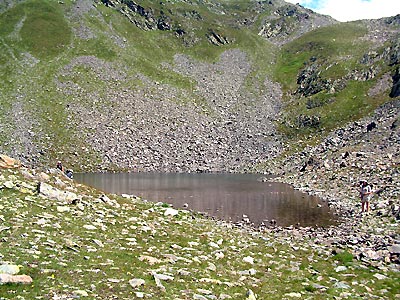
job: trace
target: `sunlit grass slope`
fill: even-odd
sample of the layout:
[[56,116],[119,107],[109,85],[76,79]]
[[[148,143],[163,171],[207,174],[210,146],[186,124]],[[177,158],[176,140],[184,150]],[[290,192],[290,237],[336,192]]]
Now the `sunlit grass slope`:
[[[219,15],[218,3],[214,4],[215,9],[210,9],[203,5],[197,3],[196,8],[202,16],[198,21],[185,16],[184,12],[189,10],[188,4],[171,3],[170,10],[166,10],[157,3],[150,1],[141,5],[153,9],[155,14],[176,9],[179,13],[173,17],[191,30],[196,42],[188,46],[171,31],[150,30],[146,31],[138,28],[116,9],[107,7],[100,2],[81,2],[92,6],[89,12],[81,12],[76,7],[76,2],[68,0],[61,2],[38,0],[30,0],[17,3],[0,15],[0,94],[1,100],[0,121],[12,125],[0,130],[0,140],[4,142],[5,148],[13,146],[13,142],[7,141],[11,133],[30,130],[35,134],[29,138],[40,148],[48,149],[45,155],[38,155],[38,160],[61,157],[67,161],[79,165],[75,160],[92,161],[94,165],[98,157],[95,150],[72,156],[79,149],[85,149],[85,142],[75,128],[67,110],[68,104],[78,100],[61,91],[58,85],[70,82],[82,86],[84,90],[100,97],[104,104],[105,95],[111,90],[134,89],[144,84],[135,78],[140,73],[151,80],[186,90],[190,93],[194,85],[193,80],[162,66],[162,63],[172,63],[176,53],[183,53],[201,61],[216,62],[223,51],[234,48],[240,48],[248,53],[248,57],[254,62],[254,68],[251,76],[247,79],[249,89],[256,93],[254,82],[263,82],[265,75],[270,72],[275,48],[260,38],[249,28],[241,29],[234,25],[232,15]],[[111,64],[116,70],[123,69],[127,74],[125,80],[120,80],[117,87],[94,76],[90,68],[75,67],[72,74],[59,76],[62,70],[78,57],[92,57]],[[220,46],[212,45],[206,38],[211,29],[231,39],[229,44]],[[92,36],[81,38],[75,33],[85,26]],[[90,101],[83,93],[79,100],[81,106],[92,107]],[[227,1],[225,9],[233,9]],[[30,117],[20,115],[21,110]]]
[[[290,135],[305,134],[322,130],[330,130],[347,122],[358,119],[372,112],[375,107],[391,99],[385,94],[370,96],[367,91],[378,82],[383,74],[391,71],[390,67],[382,60],[373,65],[378,71],[374,79],[366,81],[354,79],[351,75],[356,72],[360,74],[368,71],[369,65],[362,63],[362,57],[371,51],[371,42],[361,38],[367,34],[366,26],[358,22],[352,22],[333,25],[315,30],[284,46],[279,55],[275,72],[275,78],[281,83],[287,95],[285,98],[287,105],[285,109],[286,115],[281,128]],[[299,86],[297,79],[301,71],[313,64],[318,64],[318,74],[320,82],[339,83],[340,87],[333,90],[323,89],[317,93],[304,97],[294,93]],[[320,125],[315,128],[299,128],[296,124],[296,119],[300,114],[320,117]],[[378,49],[374,47],[374,51],[380,54],[387,45],[381,45]]]

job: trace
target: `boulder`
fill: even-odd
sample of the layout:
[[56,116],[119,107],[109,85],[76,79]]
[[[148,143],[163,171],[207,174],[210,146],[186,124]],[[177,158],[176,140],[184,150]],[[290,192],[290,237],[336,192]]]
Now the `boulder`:
[[400,244],[395,244],[389,247],[388,248],[389,252],[395,254],[400,254]]
[[31,284],[32,282],[33,281],[31,277],[27,275],[16,275],[4,274],[0,274],[0,284],[14,283],[23,284]]
[[246,300],[255,300],[257,299],[255,294],[254,293],[251,289],[249,289],[246,294]]
[[374,122],[368,123],[366,129],[367,127],[367,132],[373,131],[372,130],[377,128],[377,124],[373,121]]
[[141,286],[145,284],[145,280],[136,278],[129,280],[129,284],[134,288]]
[[42,172],[37,175],[37,179],[41,182],[46,182],[50,180],[50,176],[47,174],[43,172]]
[[38,189],[39,193],[47,198],[51,198],[49,199],[60,201],[58,202],[72,203],[72,201],[77,199],[79,198],[75,193],[67,191],[63,191],[56,188],[46,183],[42,182],[38,185]]
[[0,156],[0,168],[19,168],[21,165],[21,163],[17,160],[2,154]]
[[164,213],[164,216],[175,216],[179,214],[179,211],[172,208],[167,208]]
[[157,27],[159,30],[166,31],[171,30],[170,20],[166,19],[168,18],[163,17],[161,18],[159,18],[157,22]]
[[9,264],[2,264],[4,265],[0,265],[0,274],[5,274],[14,275],[18,274],[20,270],[19,267],[20,266]]

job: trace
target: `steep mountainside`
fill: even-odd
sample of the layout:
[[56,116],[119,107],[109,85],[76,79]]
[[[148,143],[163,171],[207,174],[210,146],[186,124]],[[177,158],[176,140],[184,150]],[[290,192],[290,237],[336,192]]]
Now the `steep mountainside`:
[[371,21],[339,23],[329,17],[319,15],[298,5],[292,5],[282,1],[190,1],[70,0],[55,2],[41,0],[9,1],[0,2],[0,152],[18,158],[28,165],[47,166],[60,159],[75,170],[247,171],[267,160],[302,148],[310,141],[315,142],[342,124],[364,117],[380,105],[399,96],[399,39],[400,17]]

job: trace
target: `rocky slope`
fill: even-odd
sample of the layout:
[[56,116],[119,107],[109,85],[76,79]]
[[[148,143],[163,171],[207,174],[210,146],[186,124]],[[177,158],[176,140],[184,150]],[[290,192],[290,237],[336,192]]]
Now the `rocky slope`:
[[[0,151],[20,159],[25,167],[0,169],[0,281],[33,280],[29,289],[14,284],[0,285],[0,297],[26,299],[69,299],[81,297],[130,299],[134,297],[156,299],[252,299],[253,292],[261,299],[359,299],[364,298],[395,299],[399,297],[399,126],[399,17],[343,24],[282,1],[248,2],[252,9],[233,3],[181,1],[175,2],[92,1],[86,0],[52,2],[33,0],[1,2],[0,31]],[[76,170],[203,171],[255,171],[280,175],[278,179],[327,200],[342,218],[340,226],[329,228],[262,228],[256,231],[205,219],[191,212],[179,211],[160,203],[147,203],[130,195],[105,195],[74,183],[55,171],[41,173],[59,159]],[[376,192],[370,213],[361,215],[357,189],[360,178],[373,182]],[[21,273],[30,277],[12,277]]]
[[[193,97],[190,93],[173,88],[169,85],[151,81],[145,77],[140,78],[145,84],[145,88],[107,91],[106,99],[112,103],[111,108],[108,103],[100,103],[96,110],[86,109],[79,100],[68,104],[68,112],[75,116],[75,123],[87,143],[101,154],[103,163],[98,167],[108,169],[115,167],[143,171],[238,171],[244,166],[258,162],[276,154],[279,143],[278,139],[273,137],[276,132],[273,124],[274,118],[279,108],[279,103],[275,97],[281,93],[279,84],[269,83],[272,89],[253,99],[252,103],[247,102],[252,97],[244,87],[244,81],[251,69],[249,60],[244,53],[238,50],[223,52],[218,63],[212,64],[199,62],[182,55],[176,55],[173,64],[163,66],[194,80],[195,94],[199,101],[184,103],[179,99]],[[101,76],[105,81],[117,80],[121,83],[127,75],[121,70],[117,71],[103,62],[93,57],[84,57],[66,67],[60,76],[68,76],[71,69],[78,66],[90,66],[96,76]],[[73,85],[60,83],[59,87],[62,92],[74,96],[79,99],[82,92],[78,85]],[[95,100],[94,95],[86,94],[86,98]],[[112,69],[106,75],[102,72],[106,68]]]
[[[255,46],[256,51],[265,51],[259,58],[241,48],[239,44],[255,43],[250,39],[266,39],[281,44],[317,27],[334,23],[330,18],[318,15],[299,6],[289,5],[283,1],[251,2],[238,6],[219,2],[168,3],[121,1],[100,1],[81,0],[60,2],[56,5],[49,5],[37,0],[35,9],[28,1],[10,1],[2,3],[1,10],[5,24],[1,42],[4,73],[2,95],[4,105],[1,115],[0,137],[2,141],[0,149],[32,166],[48,165],[60,158],[76,170],[102,170],[107,169],[151,171],[246,171],[248,167],[280,153],[282,139],[276,131],[274,122],[281,106],[282,91],[279,83],[266,74],[264,66],[273,64],[273,46]],[[203,47],[215,57],[212,63],[183,53],[189,50],[198,54],[196,47]],[[51,33],[41,33],[41,22],[47,22],[65,40],[60,40]],[[164,58],[160,59],[150,55],[146,48],[153,43]],[[251,33],[249,41],[240,42],[239,30]],[[174,44],[172,51],[160,47],[158,39]],[[140,47],[134,35],[149,39]],[[38,41],[28,41],[32,37],[49,47],[31,47]],[[49,13],[48,21],[40,12],[47,9]],[[153,32],[161,37],[154,40],[147,32]],[[265,27],[278,29],[271,35]],[[38,31],[29,32],[30,28],[38,27]],[[166,51],[171,52],[171,57],[165,56]],[[140,67],[144,62],[150,68]],[[257,59],[264,60],[258,66]],[[131,52],[138,54],[132,59]],[[151,73],[154,68],[157,75]]]
[[[161,203],[147,203],[132,195],[106,195],[73,182],[54,169],[45,172],[21,167],[19,162],[2,155],[0,162],[0,220],[0,292],[3,299],[33,299],[37,298],[62,299],[92,298],[97,299],[133,299],[131,297],[153,299],[294,299],[299,298],[322,299],[374,298],[381,299],[397,299],[399,287],[399,260],[398,229],[391,216],[385,214],[377,218],[371,214],[332,228],[265,228],[261,231],[234,227],[230,224],[206,219],[193,212],[178,210]],[[386,207],[374,211],[387,211]]]
[[[300,153],[288,156],[277,165],[271,165],[266,168],[274,174],[281,173],[277,180],[292,184],[299,189],[309,193],[315,194],[326,200],[337,212],[344,221],[340,233],[336,232],[331,238],[337,243],[353,244],[361,256],[367,244],[375,250],[384,248],[388,241],[394,242],[399,240],[398,222],[393,224],[394,235],[388,233],[378,238],[374,237],[372,232],[381,230],[379,225],[386,216],[400,221],[400,204],[399,200],[400,190],[400,150],[400,130],[399,126],[400,114],[400,104],[398,100],[384,105],[378,109],[371,116],[339,129],[332,133],[316,146],[306,148]],[[371,210],[368,227],[363,227],[360,219],[365,217],[361,212],[361,207],[359,197],[359,182],[362,178],[373,185],[375,194],[371,202]],[[351,223],[352,230],[348,230]]]

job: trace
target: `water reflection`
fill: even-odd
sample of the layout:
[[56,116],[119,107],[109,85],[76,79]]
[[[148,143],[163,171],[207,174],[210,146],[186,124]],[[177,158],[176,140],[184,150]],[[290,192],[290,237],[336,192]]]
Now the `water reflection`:
[[75,174],[75,180],[97,188],[109,193],[122,194],[133,194],[152,201],[160,201],[172,204],[174,207],[181,208],[187,204],[189,209],[201,212],[206,212],[210,215],[222,219],[236,222],[242,219],[243,215],[247,215],[249,219],[257,225],[266,220],[276,220],[278,225],[286,226],[297,224],[304,226],[325,226],[335,223],[334,218],[327,205],[316,197],[310,196],[300,192],[285,184],[269,182],[265,183],[257,181],[259,175],[253,174],[183,174],[157,173],[120,173],[114,174],[101,173],[97,174]]

